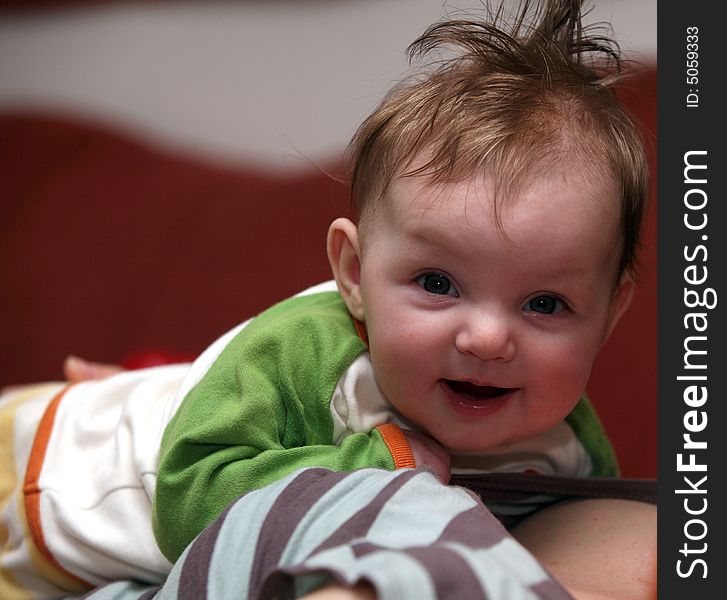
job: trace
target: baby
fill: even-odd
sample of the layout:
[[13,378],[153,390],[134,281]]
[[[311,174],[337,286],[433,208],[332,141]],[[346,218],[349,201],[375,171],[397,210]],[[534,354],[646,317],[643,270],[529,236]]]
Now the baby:
[[[339,217],[329,228],[327,249],[335,284],[322,285],[278,304],[220,338],[192,364],[123,373],[104,380],[15,392],[0,407],[14,421],[14,438],[35,440],[28,453],[18,443],[13,468],[20,476],[4,514],[15,550],[4,555],[2,569],[18,573],[30,562],[61,590],[121,577],[160,581],[191,540],[241,493],[269,484],[306,465],[346,471],[367,467],[393,469],[427,465],[446,483],[451,471],[528,472],[584,477],[617,475],[616,461],[605,434],[583,393],[595,357],[632,299],[635,255],[647,193],[647,163],[638,131],[616,100],[596,55],[616,56],[604,38],[589,39],[581,29],[579,3],[553,1],[532,15],[525,13],[507,30],[502,22],[447,21],[430,27],[410,48],[413,56],[456,48],[417,77],[395,87],[359,129],[351,145],[354,221]],[[505,516],[524,517],[539,507],[537,501],[491,507]]]

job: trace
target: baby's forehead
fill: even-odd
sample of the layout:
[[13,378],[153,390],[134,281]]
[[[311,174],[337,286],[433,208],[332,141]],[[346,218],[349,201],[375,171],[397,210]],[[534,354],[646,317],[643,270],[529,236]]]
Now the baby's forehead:
[[395,177],[382,201],[389,210],[397,213],[406,212],[410,218],[422,217],[434,211],[439,218],[463,219],[468,222],[472,216],[485,214],[502,226],[513,212],[541,212],[550,209],[574,213],[583,219],[618,220],[621,209],[621,189],[618,181],[609,170],[583,161],[560,162],[541,165],[516,178],[502,179],[493,170],[478,173],[456,179],[440,180],[430,174],[402,175]]

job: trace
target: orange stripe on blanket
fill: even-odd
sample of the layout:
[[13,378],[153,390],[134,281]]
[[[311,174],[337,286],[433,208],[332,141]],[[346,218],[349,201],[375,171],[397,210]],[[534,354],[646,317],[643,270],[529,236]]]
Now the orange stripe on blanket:
[[33,443],[26,471],[23,490],[24,494],[24,503],[29,530],[34,543],[42,555],[58,570],[73,580],[89,588],[94,586],[81,578],[68,571],[58,563],[49,548],[44,537],[41,519],[40,508],[41,491],[39,485],[39,481],[55,419],[56,413],[61,400],[72,385],[69,385],[58,393],[48,405],[40,421]]
[[376,427],[391,453],[394,460],[395,469],[406,468],[412,468],[416,467],[416,463],[410,447],[401,429],[393,423],[387,423]]

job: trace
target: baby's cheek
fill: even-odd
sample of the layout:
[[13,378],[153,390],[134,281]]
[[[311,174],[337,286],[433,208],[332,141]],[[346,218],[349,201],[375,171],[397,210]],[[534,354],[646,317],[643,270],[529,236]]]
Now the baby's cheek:
[[379,361],[389,363],[385,366],[394,370],[409,368],[421,360],[427,349],[424,343],[426,339],[415,327],[393,317],[379,322],[373,340],[370,336],[372,356],[376,356]]
[[553,378],[560,381],[564,385],[584,385],[589,375],[595,354],[590,340],[565,338],[561,343],[552,344],[550,352],[544,353],[547,357],[544,362],[548,365],[548,370],[553,374]]
[[541,382],[543,395],[552,399],[549,403],[551,410],[569,412],[574,407],[581,395],[585,391],[590,371],[590,365],[586,366],[580,362],[561,360],[553,363]]

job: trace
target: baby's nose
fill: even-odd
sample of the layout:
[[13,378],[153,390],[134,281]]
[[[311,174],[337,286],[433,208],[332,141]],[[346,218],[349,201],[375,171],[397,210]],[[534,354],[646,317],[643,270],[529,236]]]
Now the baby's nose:
[[502,315],[490,313],[479,313],[467,321],[458,331],[455,341],[455,346],[461,353],[473,355],[482,360],[501,360],[508,361],[514,358],[516,349],[510,326],[507,319]]

